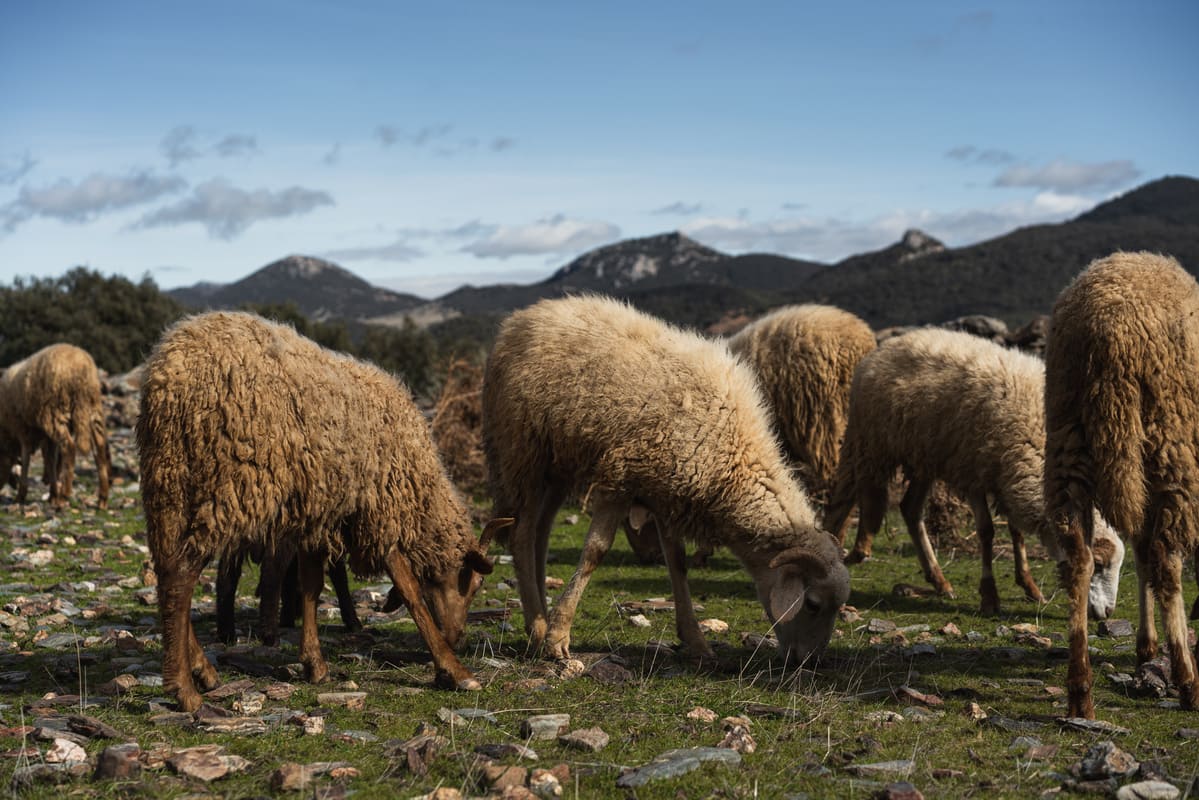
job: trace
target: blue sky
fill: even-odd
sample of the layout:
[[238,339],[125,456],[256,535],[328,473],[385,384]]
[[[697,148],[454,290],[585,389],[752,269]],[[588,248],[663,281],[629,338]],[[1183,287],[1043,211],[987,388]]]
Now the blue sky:
[[1067,219],[1116,194],[1167,174],[1199,175],[1199,8],[1195,2],[821,3],[688,3],[113,2],[38,2],[0,4],[0,282],[18,275],[56,275],[77,264],[174,287],[202,280],[233,281],[290,252],[328,257],[377,284],[432,297],[465,283],[538,280],[583,251],[616,240],[677,229],[726,252],[768,251],[825,261],[888,245],[913,226],[954,245],[970,244],[1027,224]]

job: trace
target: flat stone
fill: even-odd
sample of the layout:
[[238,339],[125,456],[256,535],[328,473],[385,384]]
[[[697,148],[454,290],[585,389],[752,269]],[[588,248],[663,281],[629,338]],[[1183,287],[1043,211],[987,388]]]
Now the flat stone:
[[333,692],[321,693],[317,695],[317,701],[319,705],[344,707],[350,710],[360,711],[365,709],[366,692],[349,691],[347,692]]
[[1192,740],[1199,739],[1199,728],[1180,728],[1175,733],[1175,737],[1187,740]]
[[1127,620],[1117,619],[1104,620],[1099,622],[1097,630],[1099,636],[1113,638],[1121,638],[1130,637],[1135,635],[1135,628],[1131,622]]
[[483,744],[475,747],[475,752],[497,760],[510,757],[533,761],[539,760],[539,756],[532,748],[516,743],[503,743],[501,744]]
[[487,710],[478,708],[463,708],[452,710],[442,706],[437,712],[438,719],[444,723],[464,726],[475,720],[483,720],[498,726],[498,720],[493,713]]
[[1122,778],[1130,776],[1138,770],[1139,764],[1132,755],[1122,750],[1110,741],[1103,741],[1091,746],[1080,762],[1071,767],[1071,772],[1082,780],[1091,780],[1113,778]]
[[608,745],[610,736],[597,726],[592,728],[579,729],[558,736],[558,742],[565,747],[592,752],[598,752]]
[[892,621],[879,618],[872,618],[867,624],[866,629],[868,633],[875,634],[883,634],[892,632],[897,630],[897,625]]
[[271,787],[276,791],[292,791],[304,789],[314,778],[324,775],[328,775],[335,779],[345,779],[359,776],[358,770],[346,762],[317,762],[304,765],[292,762],[284,763],[272,773],[270,780]]
[[531,716],[522,721],[520,729],[521,738],[527,740],[554,740],[569,730],[570,714],[548,714]]
[[1064,728],[1091,733],[1113,735],[1127,735],[1131,733],[1130,729],[1100,720],[1090,720],[1083,718],[1058,718],[1058,724]]
[[583,675],[605,685],[617,685],[633,681],[637,678],[631,671],[624,666],[610,659],[604,658],[592,665]]
[[714,722],[717,718],[717,714],[713,711],[703,707],[697,706],[687,713],[686,716],[688,719],[697,720],[703,722]]
[[55,738],[43,757],[47,763],[87,762],[87,752],[78,743],[65,738]]
[[490,764],[483,768],[483,780],[490,789],[502,792],[511,786],[523,786],[528,778],[528,770],[522,766]]
[[807,712],[797,708],[780,706],[753,702],[748,702],[743,707],[744,713],[749,716],[762,717],[775,717],[793,720],[808,721],[811,715]]
[[114,696],[128,693],[134,688],[140,685],[138,678],[130,674],[121,674],[109,681],[97,687],[97,692],[102,695],[109,696]]
[[245,770],[250,762],[240,756],[224,754],[222,745],[206,745],[180,750],[166,760],[167,765],[179,775],[207,782],[219,779],[229,774]]
[[635,614],[628,617],[627,620],[630,625],[641,628],[647,628],[651,626],[650,620],[644,614]]
[[710,618],[699,621],[698,625],[701,631],[711,634],[723,634],[729,632],[729,627],[728,623],[722,620],[714,618]]
[[873,796],[879,800],[924,800],[924,796],[914,785],[909,782],[894,782],[886,785],[878,792]]
[[1181,791],[1172,784],[1162,781],[1150,780],[1152,781],[1143,781],[1126,785],[1117,790],[1116,795],[1117,800],[1175,800],[1181,796]]
[[845,768],[850,773],[863,777],[876,778],[891,776],[905,777],[911,773],[915,766],[915,761],[905,759],[865,764],[852,764]]
[[528,788],[533,795],[542,800],[554,800],[563,796],[563,790],[560,779],[553,771],[544,769],[534,769],[529,777]]
[[644,785],[653,781],[681,776],[699,768],[703,763],[711,761],[729,766],[739,766],[742,759],[740,754],[733,750],[708,747],[667,750],[647,764],[625,773],[617,779],[616,785],[621,788],[632,788]]
[[134,742],[107,746],[100,754],[97,760],[96,770],[93,774],[93,780],[139,780],[142,770],[142,764],[139,758],[141,751],[140,747]]
[[267,732],[268,726],[264,720],[258,717],[222,717],[199,719],[194,724],[194,729],[208,733],[218,733],[243,736],[256,735]]

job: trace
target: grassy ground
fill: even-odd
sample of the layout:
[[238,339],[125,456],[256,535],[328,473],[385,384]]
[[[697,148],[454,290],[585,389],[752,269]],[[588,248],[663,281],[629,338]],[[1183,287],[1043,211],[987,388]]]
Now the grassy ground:
[[[67,511],[15,506],[5,491],[0,513],[0,632],[0,789],[25,796],[246,797],[272,794],[269,776],[283,762],[345,761],[360,773],[349,779],[316,778],[302,796],[416,797],[442,786],[480,795],[474,749],[483,744],[521,743],[520,722],[534,713],[569,713],[571,729],[601,727],[611,740],[599,753],[573,751],[554,741],[528,741],[539,756],[528,767],[570,766],[563,796],[661,798],[872,797],[884,782],[907,779],[929,797],[1027,797],[1058,789],[1089,746],[1106,737],[1062,729],[1053,721],[1064,709],[1066,605],[1048,561],[1034,561],[1035,576],[1051,599],[1044,607],[1027,601],[1012,582],[1010,558],[996,567],[1004,613],[995,618],[977,615],[978,559],[963,552],[941,552],[946,573],[959,592],[955,600],[893,592],[898,583],[923,584],[901,524],[890,518],[871,562],[853,568],[852,612],[839,623],[826,660],[818,672],[783,673],[769,648],[744,634],[767,634],[766,621],[745,572],[723,551],[690,575],[701,617],[727,621],[729,632],[711,636],[721,663],[701,675],[682,657],[653,646],[654,639],[675,643],[671,612],[647,612],[650,628],[632,626],[618,604],[670,594],[664,568],[637,564],[622,536],[593,579],[576,618],[572,650],[587,665],[615,653],[631,673],[623,683],[560,677],[557,666],[526,654],[521,617],[472,625],[464,660],[486,683],[479,695],[432,690],[432,672],[409,620],[388,618],[351,637],[333,620],[321,631],[324,649],[335,678],[317,688],[292,678],[296,690],[286,701],[267,701],[262,716],[284,708],[309,713],[318,709],[317,693],[352,685],[367,693],[364,710],[329,708],[324,735],[308,735],[267,715],[268,732],[251,736],[205,733],[186,725],[164,723],[162,690],[143,685],[118,698],[102,697],[98,688],[126,668],[153,677],[160,657],[154,608],[137,599],[145,538],[135,483],[117,485],[112,511],[96,511],[86,473],[80,495]],[[141,782],[92,781],[89,773],[58,787],[42,783],[18,790],[9,785],[15,770],[44,759],[49,743],[34,741],[29,730],[52,694],[64,695],[62,713],[85,713],[106,722],[147,751],[216,743],[251,762],[246,770],[205,785],[161,767],[146,771]],[[1095,639],[1098,717],[1132,729],[1115,742],[1140,760],[1156,762],[1177,786],[1186,788],[1199,772],[1199,741],[1179,738],[1177,730],[1199,726],[1199,718],[1153,700],[1128,698],[1103,672],[1135,672],[1132,639]],[[724,738],[720,717],[746,714],[756,749],[736,767],[709,764],[685,776],[626,791],[615,786],[623,768],[642,765],[668,749],[715,745]],[[550,575],[569,579],[585,530],[587,515],[564,508],[552,535]],[[447,740],[422,777],[412,773],[395,743],[412,738],[421,723],[433,724]],[[476,601],[476,609],[515,607],[511,564],[500,563]],[[295,644],[253,651],[252,641],[237,652],[285,672],[296,659]],[[200,587],[197,629],[205,645],[214,641],[211,587]],[[901,775],[858,777],[855,766],[906,759],[913,765]],[[1135,582],[1128,564],[1116,617],[1135,620]],[[488,709],[496,720],[441,721],[439,709]],[[65,631],[88,637],[80,646],[46,647],[38,640]],[[894,691],[903,685],[934,697],[940,704],[900,702]],[[22,568],[21,550],[53,552],[46,566]],[[55,617],[55,597],[91,613]],[[238,615],[241,629],[256,627],[251,603]],[[697,705],[717,713],[711,722],[686,716]],[[250,677],[259,690],[278,682],[276,676]],[[1023,735],[1046,745],[1031,759]],[[224,682],[248,677],[223,664]],[[973,703],[990,717],[982,723],[969,714]],[[116,628],[130,631],[133,642],[113,640]],[[85,745],[94,762],[105,741]],[[251,595],[254,575],[245,575],[241,593]],[[754,715],[756,703],[776,708],[774,714]],[[238,695],[211,704],[229,709]],[[1040,641],[1018,624],[1035,624]]]

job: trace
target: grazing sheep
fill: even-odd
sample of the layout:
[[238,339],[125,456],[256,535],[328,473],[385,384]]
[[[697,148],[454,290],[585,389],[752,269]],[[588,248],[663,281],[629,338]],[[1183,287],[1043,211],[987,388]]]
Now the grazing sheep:
[[[483,393],[484,445],[498,514],[517,518],[510,541],[530,644],[559,659],[569,656],[570,629],[577,604],[590,576],[611,545],[617,525],[628,516],[637,528],[651,515],[658,525],[674,594],[678,635],[695,655],[711,658],[712,652],[698,627],[687,586],[682,541],[707,539],[728,546],[749,571],[786,655],[798,664],[818,654],[830,638],[838,609],[849,595],[848,576],[833,538],[817,526],[814,511],[784,462],[751,371],[731,356],[725,346],[673,327],[609,298],[587,296],[543,301],[513,314],[504,322],[486,366]],[[556,510],[571,491],[587,499],[592,518],[578,569],[546,622],[545,572],[549,534]]]
[[479,684],[454,655],[471,599],[492,566],[484,554],[492,530],[476,542],[465,507],[447,479],[430,438],[426,423],[401,383],[376,368],[322,348],[288,328],[248,314],[215,312],[185,319],[166,333],[149,358],[136,429],[148,541],[158,577],[159,607],[163,622],[163,684],[189,712],[201,705],[192,674],[208,689],[218,681],[197,640],[189,618],[191,595],[200,571],[212,557],[229,555],[250,544],[271,550],[283,543],[297,551],[303,596],[301,659],[308,679],[318,683],[329,674],[316,637],[316,606],[327,558],[345,554],[357,574],[389,572],[434,658],[438,684],[479,689]]
[[110,486],[110,461],[100,395],[99,373],[93,359],[86,351],[68,344],[54,344],[5,369],[0,379],[0,474],[8,478],[15,460],[20,464],[17,499],[22,505],[27,501],[29,461],[34,450],[42,448],[45,480],[49,486],[51,503],[63,506],[69,499],[73,483],[76,452],[95,453],[97,471],[99,508],[106,508]]
[[833,480],[848,415],[850,387],[857,364],[876,347],[874,335],[869,326],[855,315],[834,307],[819,304],[782,307],[750,324],[729,341],[729,349],[755,370],[786,452],[800,469],[801,478],[810,495],[823,507]]
[[[910,483],[899,506],[926,579],[941,593],[952,596],[953,589],[941,570],[923,523],[924,503],[934,480],[941,479],[970,503],[982,547],[981,612],[996,613],[1000,606],[992,570],[994,532],[989,503],[1007,516],[1013,541],[1016,581],[1030,599],[1045,601],[1029,571],[1023,536],[1034,532],[1059,562],[1063,559],[1045,513],[1042,491],[1044,460],[1044,364],[1038,359],[965,333],[927,328],[890,339],[861,361],[852,386],[849,419],[836,483],[824,523],[843,540],[849,514],[855,504],[861,506],[857,540],[846,562],[857,563],[868,557],[887,504],[887,486],[899,466]],[[1090,587],[1091,611],[1104,619],[1114,610],[1124,548],[1118,536],[1101,520],[1096,520],[1095,574]]]
[[1155,656],[1157,640],[1153,616],[1154,594],[1161,607],[1174,678],[1183,709],[1199,709],[1199,681],[1189,645],[1181,585],[1184,560],[1195,555],[1199,529],[1199,285],[1175,260],[1151,253],[1117,253],[1094,262],[1063,290],[1053,309],[1046,351],[1046,409],[1047,443],[1044,490],[1048,512],[1067,557],[1062,579],[1071,599],[1068,698],[1070,715],[1094,718],[1083,590],[1090,576],[1096,533],[1091,512],[1094,507],[1129,539],[1136,563],[1140,604],[1137,657],[1142,662]]

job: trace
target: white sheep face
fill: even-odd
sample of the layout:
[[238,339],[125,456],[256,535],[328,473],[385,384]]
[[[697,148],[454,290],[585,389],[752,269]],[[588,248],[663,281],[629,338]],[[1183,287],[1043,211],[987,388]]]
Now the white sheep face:
[[1125,554],[1125,546],[1117,532],[1096,512],[1093,519],[1092,551],[1094,562],[1094,568],[1089,589],[1089,612],[1093,619],[1106,619],[1114,612],[1117,600],[1120,572]]

